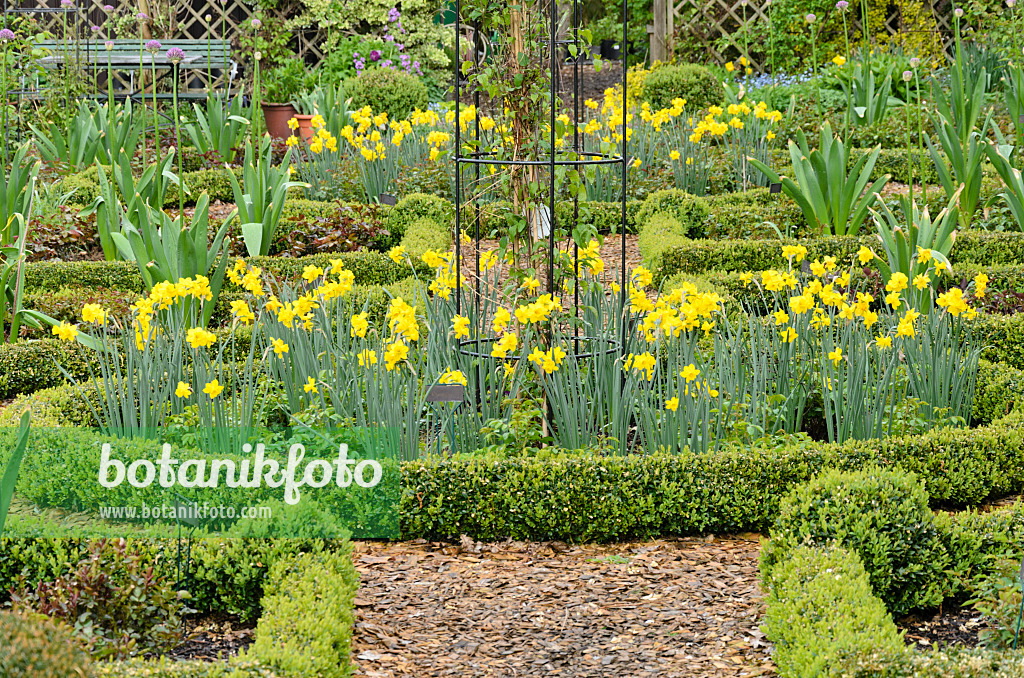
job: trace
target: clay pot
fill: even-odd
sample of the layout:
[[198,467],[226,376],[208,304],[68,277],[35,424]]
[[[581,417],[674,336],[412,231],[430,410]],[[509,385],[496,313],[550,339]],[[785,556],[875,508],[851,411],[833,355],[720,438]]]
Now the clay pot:
[[261,106],[267,131],[272,137],[283,139],[291,136],[291,131],[288,125],[288,121],[297,115],[297,110],[289,103],[282,104],[276,103],[261,103]]
[[314,137],[314,131],[311,122],[314,116],[297,114],[295,117],[299,125],[298,129],[303,140],[308,143]]

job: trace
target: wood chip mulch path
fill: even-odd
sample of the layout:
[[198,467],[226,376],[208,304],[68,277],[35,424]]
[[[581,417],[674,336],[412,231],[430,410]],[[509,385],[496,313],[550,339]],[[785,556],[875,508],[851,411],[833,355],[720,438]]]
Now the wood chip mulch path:
[[687,538],[605,546],[569,546],[559,542],[482,544],[466,539],[458,546],[419,541],[396,543],[358,542],[353,558],[362,578],[357,598],[353,656],[361,678],[456,676],[589,676],[640,677],[753,676],[773,674],[769,644],[758,627],[763,610],[757,567],[758,543],[756,534],[733,538]]

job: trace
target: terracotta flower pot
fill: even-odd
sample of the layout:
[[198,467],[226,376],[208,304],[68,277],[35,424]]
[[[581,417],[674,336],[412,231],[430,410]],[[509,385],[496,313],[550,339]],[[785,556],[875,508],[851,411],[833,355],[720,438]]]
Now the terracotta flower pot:
[[311,122],[314,116],[298,114],[294,116],[298,123],[298,129],[302,138],[305,142],[309,142],[314,137],[314,131]]
[[261,103],[261,106],[267,131],[272,137],[284,139],[291,135],[291,131],[288,125],[288,121],[298,113],[292,104],[268,103]]

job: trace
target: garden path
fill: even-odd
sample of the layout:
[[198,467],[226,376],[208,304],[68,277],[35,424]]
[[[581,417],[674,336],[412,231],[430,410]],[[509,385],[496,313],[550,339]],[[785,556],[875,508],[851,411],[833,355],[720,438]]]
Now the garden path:
[[353,653],[360,678],[459,676],[587,676],[642,677],[753,676],[773,674],[769,644],[758,627],[763,607],[757,567],[758,535],[724,538],[687,538],[602,546],[571,546],[558,542],[481,544],[465,538],[459,546],[418,541],[393,543],[357,542],[354,560],[363,580],[357,595]]

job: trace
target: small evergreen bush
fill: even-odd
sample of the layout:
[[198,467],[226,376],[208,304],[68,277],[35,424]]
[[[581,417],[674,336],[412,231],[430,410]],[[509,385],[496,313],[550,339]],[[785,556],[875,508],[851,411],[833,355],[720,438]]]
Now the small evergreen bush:
[[875,593],[894,615],[902,615],[914,609],[937,606],[944,598],[945,569],[948,559],[934,515],[929,507],[927,493],[914,474],[868,466],[864,470],[849,472],[831,470],[794,489],[781,503],[771,540],[761,552],[761,570],[769,578],[777,566],[790,558],[798,547],[808,545],[824,547],[838,544],[857,554],[866,568]]
[[416,76],[400,71],[383,68],[366,70],[360,77],[347,81],[345,87],[352,99],[350,109],[357,109],[369,105],[374,113],[386,112],[391,119],[404,119],[416,108],[425,109],[429,103],[428,88]]
[[683,64],[681,65],[666,65],[655,68],[645,79],[643,85],[644,97],[654,110],[671,107],[673,98],[683,98],[689,111],[703,109],[711,105],[720,104],[724,96],[723,87],[706,67],[696,64]]

